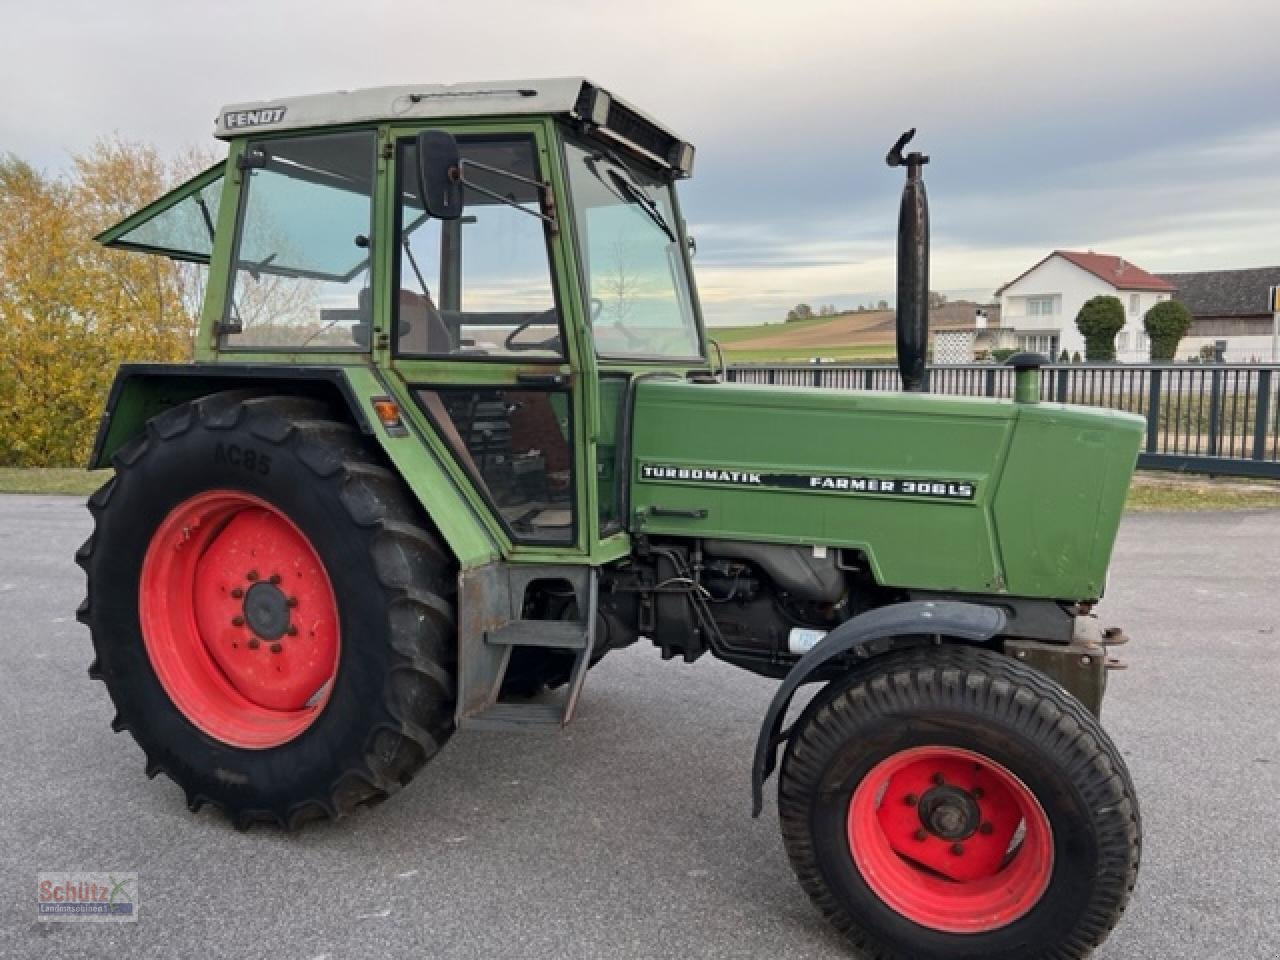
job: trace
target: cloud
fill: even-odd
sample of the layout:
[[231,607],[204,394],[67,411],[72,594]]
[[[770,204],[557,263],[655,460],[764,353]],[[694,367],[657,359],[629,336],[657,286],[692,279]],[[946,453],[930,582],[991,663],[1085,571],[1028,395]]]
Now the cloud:
[[223,102],[391,83],[586,74],[668,123],[698,145],[697,177],[682,186],[684,213],[699,238],[699,287],[716,322],[773,317],[798,301],[852,303],[893,287],[893,237],[901,175],[884,167],[883,154],[903,127],[919,126],[919,147],[935,157],[927,172],[933,214],[935,286],[944,289],[994,288],[1055,247],[1086,246],[1117,252],[1153,270],[1244,266],[1280,260],[1276,244],[1280,119],[1275,53],[1280,7],[1274,0],[1225,0],[1209,5],[1183,0],[1083,0],[1054,4],[1007,0],[921,0],[909,5],[831,0],[651,0],[639,8],[565,0],[473,0],[469,3],[319,0],[244,0],[176,5],[170,0],[64,0],[58,3],[9,5],[0,39],[0,146],[42,166],[66,166],[68,154],[115,130],[173,151],[208,142],[214,113]]

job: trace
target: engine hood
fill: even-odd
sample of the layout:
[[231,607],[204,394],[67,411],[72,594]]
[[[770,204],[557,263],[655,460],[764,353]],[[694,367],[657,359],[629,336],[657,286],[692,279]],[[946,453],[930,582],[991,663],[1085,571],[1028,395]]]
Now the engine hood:
[[878,582],[890,587],[1064,599],[1097,598],[1102,587],[1144,429],[1142,418],[1111,410],[961,397],[650,380],[637,382],[629,473],[632,532],[849,548],[862,552]]

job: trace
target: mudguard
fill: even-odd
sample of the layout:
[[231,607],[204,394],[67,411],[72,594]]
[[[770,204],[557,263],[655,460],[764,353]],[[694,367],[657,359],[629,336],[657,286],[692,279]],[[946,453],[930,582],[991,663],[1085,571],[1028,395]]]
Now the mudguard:
[[821,668],[833,660],[851,654],[861,660],[887,652],[903,639],[918,638],[925,640],[948,638],[968,642],[982,642],[1000,633],[1006,626],[1006,615],[998,608],[962,602],[905,602],[878,608],[856,616],[838,626],[813,648],[800,658],[779,686],[769,706],[757,740],[752,773],[753,817],[759,817],[763,804],[763,784],[775,768],[777,748],[786,738],[781,727],[793,696],[802,684],[820,679]]

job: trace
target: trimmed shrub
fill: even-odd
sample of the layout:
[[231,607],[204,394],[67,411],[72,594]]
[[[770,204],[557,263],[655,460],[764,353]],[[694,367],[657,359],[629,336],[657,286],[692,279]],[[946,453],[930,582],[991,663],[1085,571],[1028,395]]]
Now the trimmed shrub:
[[1166,300],[1157,303],[1144,314],[1143,325],[1150,342],[1150,360],[1155,361],[1173,361],[1179,341],[1185,336],[1191,325],[1192,317],[1189,311],[1181,302],[1174,300]]
[[1114,296],[1100,295],[1089,300],[1081,308],[1076,318],[1077,328],[1085,338],[1085,362],[1115,362],[1115,336],[1124,327],[1125,313],[1123,303]]

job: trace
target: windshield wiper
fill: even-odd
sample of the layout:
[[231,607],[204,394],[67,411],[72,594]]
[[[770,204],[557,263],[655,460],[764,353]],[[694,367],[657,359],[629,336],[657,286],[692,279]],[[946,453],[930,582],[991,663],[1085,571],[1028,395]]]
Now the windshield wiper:
[[611,168],[608,172],[618,188],[628,200],[640,206],[649,217],[668,237],[673,244],[677,241],[676,235],[666,220],[656,202],[645,193],[642,188],[616,170]]
[[[630,176],[618,156],[603,152],[583,156],[583,163],[592,174],[610,192],[621,200],[639,206],[673,243],[677,242],[677,238],[658,206]],[[612,184],[605,180],[597,166],[601,160],[609,162],[612,166],[608,171]]]

